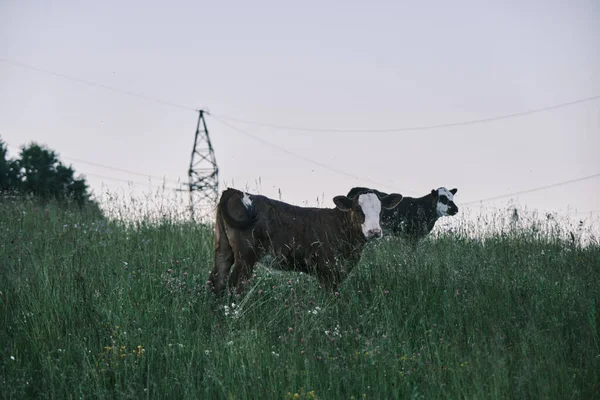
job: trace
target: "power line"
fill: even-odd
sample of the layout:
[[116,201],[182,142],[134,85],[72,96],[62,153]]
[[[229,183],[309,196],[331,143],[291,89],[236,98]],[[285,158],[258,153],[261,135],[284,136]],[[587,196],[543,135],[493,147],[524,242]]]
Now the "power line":
[[[85,176],[92,176],[97,178],[110,180],[127,183],[128,184],[133,184],[142,185],[144,186],[149,184],[149,182],[144,183],[142,182],[125,179],[117,178],[109,176],[101,175],[99,174],[82,172],[81,174]],[[174,188],[165,186],[164,187],[169,190],[178,191],[179,189]]]
[[587,180],[595,178],[600,177],[600,172],[592,175],[582,177],[566,181],[564,181],[552,184],[529,189],[511,193],[507,194],[490,197],[474,201],[463,203],[463,205],[467,205],[496,200],[513,196],[534,192],[548,189],[565,185]]
[[168,179],[154,175],[144,173],[116,167],[114,167],[98,163],[83,160],[75,158],[67,157],[62,156],[63,159],[71,161],[107,169],[139,176],[150,178],[154,178],[163,181],[177,184],[181,184],[183,183],[175,180]]
[[[519,117],[525,116],[571,106],[595,100],[600,99],[600,95],[595,95],[589,97],[520,112],[496,116],[480,119],[449,123],[408,127],[375,129],[354,129],[332,128],[296,127],[246,120],[225,115],[213,114],[212,116],[232,121],[278,129],[309,132],[333,132],[348,133],[352,132],[361,133],[422,131],[452,127],[472,125]],[[14,66],[52,75],[64,79],[117,93],[131,96],[176,108],[191,111],[198,111],[198,109],[191,107],[155,98],[142,94],[95,82],[75,77],[23,63],[6,59],[0,57],[0,62]]]
[[[160,177],[153,175],[143,173],[120,168],[110,166],[93,162],[83,160],[75,158],[60,156],[63,159],[90,165],[112,170],[140,176],[150,178],[154,178],[168,182],[178,184],[184,184],[184,183],[172,180],[164,179]],[[81,172],[81,174],[86,175],[92,176],[100,178],[128,183],[133,183],[141,185],[147,185],[149,182],[142,183],[142,182],[126,179],[119,178],[98,174],[93,173]],[[7,142],[3,141],[4,144],[13,148],[17,147]],[[177,189],[168,187],[168,189],[175,190],[179,190]]]
[[60,78],[72,81],[89,86],[99,88],[113,92],[130,96],[176,108],[190,111],[197,111],[195,108],[166,101],[155,98],[149,96],[107,85],[83,79],[70,76],[60,73],[23,63],[10,60],[4,58],[0,58],[0,62],[14,66],[24,68],[38,72],[49,74]]
[[316,128],[298,127],[279,125],[246,120],[217,114],[212,114],[212,116],[221,118],[232,121],[260,126],[279,129],[295,131],[312,132],[365,133],[374,133],[420,131],[437,129],[451,127],[463,126],[479,124],[507,119],[525,116],[552,110],[571,106],[595,100],[600,99],[600,95],[597,95],[589,97],[525,111],[486,118],[459,122],[430,125],[394,128],[374,129],[348,129],[326,128]]
[[271,147],[312,164],[316,165],[324,169],[332,171],[360,181],[367,181],[382,187],[394,190],[386,185],[367,178],[361,177],[335,168],[312,159],[293,152],[250,133],[228,123],[213,115],[211,115],[213,119],[226,126],[261,143]]

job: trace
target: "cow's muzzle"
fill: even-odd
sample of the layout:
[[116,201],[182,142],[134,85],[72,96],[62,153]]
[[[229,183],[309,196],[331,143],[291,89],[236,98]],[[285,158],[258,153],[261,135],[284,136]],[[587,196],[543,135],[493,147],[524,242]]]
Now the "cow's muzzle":
[[383,234],[381,229],[369,229],[367,233],[367,239],[380,238],[381,238]]

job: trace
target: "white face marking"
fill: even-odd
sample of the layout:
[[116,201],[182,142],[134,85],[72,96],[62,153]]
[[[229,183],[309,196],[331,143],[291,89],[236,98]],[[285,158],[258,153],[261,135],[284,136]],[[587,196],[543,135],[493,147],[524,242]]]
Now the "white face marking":
[[252,205],[252,201],[248,193],[244,193],[244,195],[242,199],[242,202],[247,209],[249,209]]
[[448,190],[444,187],[442,187],[437,190],[438,196],[437,209],[437,213],[439,217],[444,216],[448,216],[448,212],[449,204],[444,204],[439,201],[439,196],[444,195],[448,198],[449,202],[454,200],[453,199],[453,194]]
[[382,235],[380,224],[380,220],[381,202],[375,193],[367,193],[359,195],[358,202],[362,209],[362,211],[365,216],[365,220],[361,227],[363,233],[366,238],[371,238],[376,231],[381,237]]

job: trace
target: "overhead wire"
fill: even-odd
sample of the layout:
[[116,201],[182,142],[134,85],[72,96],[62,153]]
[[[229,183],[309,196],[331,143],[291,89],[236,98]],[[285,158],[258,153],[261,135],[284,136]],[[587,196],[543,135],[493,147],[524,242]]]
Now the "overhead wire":
[[316,165],[321,168],[361,181],[368,182],[394,190],[387,185],[365,177],[361,177],[333,167],[318,161],[301,155],[257,136],[228,123],[213,115],[209,114],[216,121],[234,130],[263,144],[276,149],[306,162]]
[[470,120],[458,122],[407,127],[377,129],[379,128],[357,129],[323,128],[317,128],[297,127],[258,122],[231,117],[225,115],[210,113],[209,115],[236,122],[284,130],[310,132],[326,132],[349,133],[374,133],[397,132],[419,131],[471,125],[485,123],[507,119],[530,115],[547,111],[571,106],[591,101],[600,99],[600,95],[595,95],[589,97],[539,108],[532,109],[525,111],[479,119]]
[[[164,182],[168,182],[183,185],[186,183],[172,180],[164,179],[158,176],[125,169],[110,166],[102,164],[69,157],[60,156],[62,159],[81,163],[99,167],[121,172],[140,176],[150,178],[154,178],[160,180]],[[129,179],[118,178],[110,176],[99,174],[87,172],[79,172],[82,174],[87,176],[91,176],[99,178],[128,183],[133,183],[141,185],[146,185],[150,182],[142,182]],[[17,147],[3,140],[2,142],[13,149]],[[173,190],[180,190],[175,188],[164,186],[167,188]]]
[[[575,105],[600,99],[600,95],[595,95],[587,97],[524,111],[485,118],[449,123],[393,128],[371,128],[357,129],[335,128],[305,127],[297,127],[252,121],[226,115],[210,113],[207,114],[226,120],[278,129],[311,132],[331,132],[348,133],[352,132],[361,133],[392,132],[420,131],[478,124],[525,116]],[[198,111],[198,108],[191,107],[163,100],[146,95],[83,79],[20,62],[0,57],[0,61],[7,64],[28,69],[35,71],[52,75],[67,80],[117,93],[131,96],[172,107],[190,111]]]
[[[147,182],[143,183],[143,182],[126,179],[117,178],[93,173],[82,172],[81,174],[85,176],[90,176],[102,179],[112,180],[129,184],[133,184],[145,186],[150,184],[150,182]],[[176,191],[181,191],[181,189],[174,188],[160,185],[159,187],[163,187],[166,189]]]
[[[383,187],[390,188],[389,186],[370,179],[355,175],[293,152],[250,133],[225,121],[226,120],[278,129],[311,132],[352,132],[363,133],[420,131],[478,124],[525,116],[575,105],[600,99],[600,94],[584,98],[552,105],[509,114],[505,114],[486,118],[450,123],[394,128],[353,129],[296,127],[251,121],[220,114],[207,113],[216,121],[263,144],[320,167],[357,180],[366,181]],[[151,97],[146,95],[75,77],[0,57],[0,62],[52,75],[67,80],[117,93],[131,96],[172,107],[190,111],[197,111],[199,109]],[[538,191],[598,177],[600,174],[595,174],[590,176],[506,194],[486,198],[465,203],[465,205],[481,203]],[[80,162],[121,172],[148,177],[154,176],[142,173],[104,165],[83,160],[71,159],[76,162]],[[107,179],[136,183],[134,181],[94,174],[87,174],[91,176],[97,175]]]
[[14,66],[20,67],[35,71],[52,75],[59,78],[72,81],[89,86],[99,88],[120,94],[131,96],[175,108],[191,111],[197,111],[197,108],[195,108],[155,98],[142,94],[95,82],[75,77],[27,64],[6,59],[0,57],[0,62]]
[[510,197],[544,190],[565,185],[583,181],[600,177],[600,172],[595,174],[556,183],[515,192],[510,193],[481,199],[479,200],[463,203],[463,205],[468,205],[492,201]]
[[94,162],[84,160],[75,158],[62,156],[63,159],[71,161],[85,164],[102,168],[116,171],[134,175],[140,176],[148,178],[152,178],[171,183],[178,184],[183,184],[183,182],[178,181],[171,179],[167,179],[167,178],[140,172],[130,170],[106,165]]

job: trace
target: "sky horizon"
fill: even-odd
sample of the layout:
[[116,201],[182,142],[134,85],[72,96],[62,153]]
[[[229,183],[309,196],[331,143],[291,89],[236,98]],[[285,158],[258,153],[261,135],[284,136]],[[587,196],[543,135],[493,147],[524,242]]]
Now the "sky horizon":
[[[126,170],[167,178],[172,187],[178,179],[185,182],[199,107],[210,110],[207,122],[219,166],[221,190],[228,186],[255,189],[259,180],[261,194],[300,205],[314,205],[316,198],[326,198],[322,206],[333,207],[331,199],[355,186],[367,186],[418,198],[436,187],[458,188],[456,203],[462,204],[600,173],[600,99],[484,123],[425,130],[386,132],[381,130],[457,123],[519,113],[600,95],[600,3],[585,1],[540,6],[534,2],[496,2],[485,5],[474,2],[416,4],[369,4],[310,2],[291,6],[268,0],[251,5],[242,2],[226,5],[180,1],[165,7],[141,2],[84,4],[59,1],[48,4],[10,0],[0,5],[0,137],[9,144],[12,157],[16,147],[32,141],[48,145],[87,179],[93,190],[128,188],[126,181],[148,182],[142,177],[118,170]],[[518,196],[518,204],[544,211],[600,211],[600,177]],[[349,130],[345,132],[317,132],[273,128],[264,125]],[[505,205],[510,199],[499,199],[489,205]],[[233,118],[259,122],[265,126],[239,122]],[[148,188],[138,185],[139,194]]]

